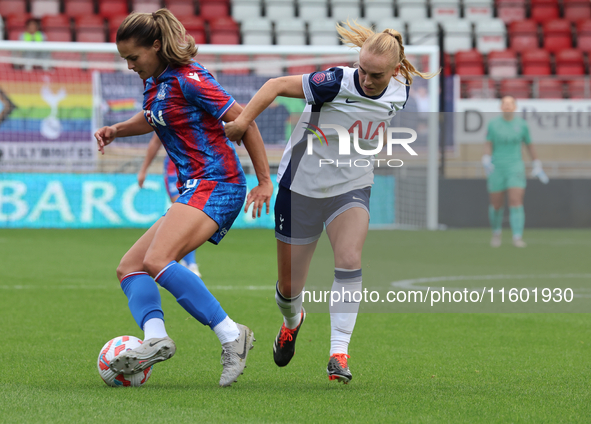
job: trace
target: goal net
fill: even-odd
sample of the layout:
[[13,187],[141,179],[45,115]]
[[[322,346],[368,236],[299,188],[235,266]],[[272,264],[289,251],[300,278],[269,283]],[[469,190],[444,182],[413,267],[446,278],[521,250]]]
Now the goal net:
[[[93,133],[97,128],[125,120],[142,110],[143,83],[118,55],[115,45],[107,43],[36,43],[0,41],[0,203],[0,226],[69,226],[74,218],[77,223],[85,205],[77,213],[70,204],[70,213],[58,205],[63,195],[58,187],[74,184],[71,179],[97,181],[109,175],[125,175],[132,186],[143,161],[150,135],[119,139],[107,149],[104,156],[97,154]],[[437,228],[437,210],[438,78],[427,80],[416,78],[406,108],[397,114],[391,126],[410,127],[417,131],[417,140],[412,145],[419,155],[411,156],[402,151],[404,166],[377,170],[372,200],[372,228]],[[196,59],[212,72],[221,85],[241,104],[246,104],[263,84],[272,77],[310,73],[336,66],[355,66],[359,51],[342,46],[245,46],[202,45]],[[304,107],[304,100],[279,98],[256,119],[267,150],[272,172],[276,171],[285,145]],[[140,213],[146,192],[128,192],[115,188],[115,194],[92,186],[94,203],[90,207],[91,221],[102,213],[104,225],[145,226],[156,213]],[[408,46],[405,50],[410,61],[424,73],[438,70],[438,49],[433,46]],[[41,198],[44,202],[38,216],[55,216],[34,225],[24,212],[15,219],[15,210],[33,212]],[[149,169],[155,183],[161,184],[163,149]],[[32,184],[36,177],[45,173],[62,180],[47,193],[48,184]],[[244,148],[237,147],[245,172],[253,174],[253,167]],[[132,197],[131,212],[125,213],[125,199],[121,200],[119,213],[112,203],[125,194]],[[84,203],[89,188],[81,183],[80,202]],[[110,219],[107,207],[113,210]],[[244,226],[256,225],[245,221]]]

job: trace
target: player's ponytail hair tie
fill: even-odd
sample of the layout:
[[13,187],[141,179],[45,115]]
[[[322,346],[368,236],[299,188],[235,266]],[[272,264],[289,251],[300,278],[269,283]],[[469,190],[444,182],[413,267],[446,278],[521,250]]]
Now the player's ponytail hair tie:
[[152,12],[152,17],[155,21],[157,16],[156,13],[156,12]]

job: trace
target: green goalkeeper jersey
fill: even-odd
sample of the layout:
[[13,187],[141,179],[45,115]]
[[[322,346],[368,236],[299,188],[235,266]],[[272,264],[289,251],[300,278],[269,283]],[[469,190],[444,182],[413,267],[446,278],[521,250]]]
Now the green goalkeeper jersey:
[[501,116],[493,119],[489,122],[487,134],[487,141],[490,141],[492,145],[492,163],[497,167],[511,167],[519,164],[523,164],[521,143],[531,144],[531,141],[528,126],[524,119],[515,116],[510,122],[506,120]]

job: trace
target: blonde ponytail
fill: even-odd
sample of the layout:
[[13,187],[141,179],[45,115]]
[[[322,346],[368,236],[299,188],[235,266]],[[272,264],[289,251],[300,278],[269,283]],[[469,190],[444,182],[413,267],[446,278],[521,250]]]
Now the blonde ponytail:
[[187,33],[184,27],[180,22],[171,12],[166,9],[161,9],[152,13],[140,13],[134,12],[127,17],[120,26],[117,32],[116,42],[124,41],[130,39],[134,39],[139,46],[146,47],[151,47],[156,40],[160,40],[162,45],[161,49],[157,53],[163,62],[178,65],[184,65],[192,62],[193,58],[197,53],[197,48],[193,37]]
[[419,76],[426,79],[431,78],[440,73],[423,73],[418,71],[410,62],[405,55],[402,35],[397,31],[393,29],[387,29],[379,33],[375,33],[372,29],[361,26],[356,21],[350,22],[347,19],[346,24],[349,29],[337,23],[336,28],[342,42],[346,45],[353,47],[359,47],[378,55],[387,55],[391,57],[393,66],[401,65],[400,74],[407,80],[409,85],[413,83],[413,76]]

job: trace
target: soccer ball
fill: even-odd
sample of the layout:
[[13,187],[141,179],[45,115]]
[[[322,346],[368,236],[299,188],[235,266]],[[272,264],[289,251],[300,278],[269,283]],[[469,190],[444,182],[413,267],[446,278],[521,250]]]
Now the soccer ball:
[[152,371],[151,367],[137,374],[117,374],[110,370],[109,365],[110,361],[122,352],[136,348],[142,344],[141,340],[133,336],[120,336],[109,341],[104,345],[99,354],[97,362],[97,366],[100,376],[107,385],[113,387],[128,386],[139,387],[146,383],[150,376]]

